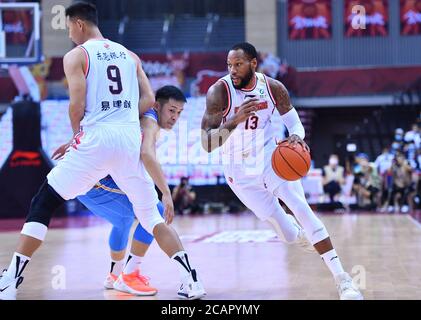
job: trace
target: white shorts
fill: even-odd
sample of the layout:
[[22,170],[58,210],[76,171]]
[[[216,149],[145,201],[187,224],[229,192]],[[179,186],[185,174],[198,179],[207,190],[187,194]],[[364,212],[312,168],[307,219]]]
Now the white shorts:
[[[302,188],[301,181],[297,181],[291,182],[283,179],[276,175],[272,167],[271,160],[271,156],[277,145],[271,144],[265,147],[264,154],[264,159],[243,159],[249,163],[256,163],[260,168],[256,170],[250,169],[250,164],[248,167],[243,164],[236,164],[232,163],[224,166],[224,173],[227,183],[239,199],[247,207],[261,220],[265,220],[269,218],[279,205],[278,198],[274,195],[275,191],[282,185],[287,184],[293,185],[294,189],[300,191],[295,193],[286,192],[281,195],[281,200],[286,197],[293,198],[297,201],[305,201],[304,192]],[[297,198],[297,195],[301,195],[302,190],[302,197]]]
[[152,180],[147,173],[140,159],[140,126],[117,126],[100,124],[93,127],[84,128],[83,134],[80,139],[80,143],[75,148],[71,147],[64,157],[51,171],[47,177],[49,185],[65,200],[72,199],[85,194],[101,179],[108,175],[112,177],[121,190],[127,195],[133,206],[141,209],[154,207],[159,200]]

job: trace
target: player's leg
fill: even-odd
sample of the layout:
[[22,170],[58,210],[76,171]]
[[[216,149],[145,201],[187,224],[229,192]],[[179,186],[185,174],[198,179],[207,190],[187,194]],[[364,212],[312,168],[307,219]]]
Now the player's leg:
[[152,180],[147,178],[147,175],[142,163],[140,162],[136,172],[130,172],[119,170],[112,175],[116,182],[127,195],[133,206],[134,211],[141,225],[148,233],[153,234],[159,246],[171,259],[177,266],[180,273],[180,278],[182,281],[182,286],[178,294],[180,298],[197,299],[203,297],[206,293],[198,278],[196,270],[191,267],[188,256],[183,247],[176,231],[170,226],[166,224],[157,207],[158,199]]
[[[134,232],[131,246],[130,253],[123,271],[125,274],[129,274],[139,269],[141,263],[146,253],[154,239],[153,235],[152,235],[145,230],[140,223],[138,223]],[[161,217],[163,217],[164,209],[162,203],[158,201],[157,207]],[[133,217],[134,213],[132,209]]]
[[224,174],[227,182],[230,187],[243,204],[251,210],[259,219],[269,222],[275,230],[280,239],[288,243],[298,243],[303,248],[310,248],[309,242],[307,241],[301,226],[297,223],[292,215],[288,215],[281,206],[276,198],[268,191],[267,186],[264,182],[261,174],[247,174],[242,167],[232,164],[224,167]]
[[305,230],[308,235],[309,239],[320,255],[335,279],[341,299],[362,299],[362,295],[353,284],[351,278],[344,270],[341,262],[332,244],[328,233],[323,223],[314,213],[306,201],[303,188],[300,181],[289,182],[283,181],[274,190],[274,194],[283,201],[294,214]]
[[[109,237],[109,243],[111,260],[110,265],[110,271],[104,282],[105,289],[113,289],[114,283],[123,270],[124,266],[124,260],[130,231],[134,221],[134,215],[131,204],[125,195],[112,191],[115,190],[120,191],[112,179],[107,178],[100,181],[100,187],[94,188],[85,195],[79,196],[78,200],[83,204],[94,214],[105,219],[113,225]],[[103,187],[107,188],[106,191]]]
[[78,197],[81,202],[96,215],[105,219],[113,225],[109,238],[109,242],[111,259],[111,269],[104,283],[104,287],[108,289],[115,289],[129,293],[139,295],[153,295],[158,291],[154,288],[150,287],[146,277],[142,276],[139,268],[140,260],[145,254],[153,239],[139,224],[135,231],[131,251],[125,266],[124,259],[130,231],[135,217],[132,206],[126,195],[122,192],[114,181],[109,177],[101,180],[96,187],[91,190],[85,195]]
[[59,161],[58,165],[50,171],[46,180],[32,200],[26,222],[23,227],[16,251],[7,270],[0,279],[0,299],[15,299],[16,295],[17,289],[23,280],[22,274],[34,253],[40,246],[45,238],[51,218],[55,210],[67,200],[72,199],[79,195],[84,194],[90,190],[96,182],[108,173],[103,171],[105,167],[103,165],[109,157],[105,150],[99,153],[97,148],[92,148],[92,144],[100,138],[92,131],[91,133],[82,139],[76,150],[72,148],[65,156],[63,160]]
[[[154,239],[154,237],[144,229],[139,222],[134,232],[129,256],[122,272],[114,284],[114,289],[125,292],[131,293],[137,295],[153,295],[157,293],[157,289],[150,286],[148,278],[142,275],[140,271],[140,266],[148,249],[149,249],[150,245]],[[157,205],[160,215],[163,216],[164,208],[160,202]],[[132,213],[134,217],[134,213],[132,209]]]

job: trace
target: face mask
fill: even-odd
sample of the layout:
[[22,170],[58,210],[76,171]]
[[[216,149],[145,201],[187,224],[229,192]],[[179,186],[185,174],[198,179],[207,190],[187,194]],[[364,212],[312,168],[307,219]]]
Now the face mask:
[[337,165],[338,163],[338,159],[334,158],[330,158],[329,160],[329,164],[333,166]]
[[401,141],[402,139],[402,135],[395,135],[395,140],[397,141]]
[[393,143],[392,146],[392,148],[396,150],[399,149],[400,145],[399,143]]

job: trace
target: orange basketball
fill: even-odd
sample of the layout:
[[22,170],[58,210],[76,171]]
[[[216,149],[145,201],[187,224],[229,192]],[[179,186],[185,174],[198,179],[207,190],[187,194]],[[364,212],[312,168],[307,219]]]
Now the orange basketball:
[[294,181],[299,179],[305,176],[308,172],[310,168],[311,160],[310,154],[301,144],[297,144],[295,149],[290,146],[287,140],[283,140],[277,147],[274,151],[272,155],[272,166],[275,173],[280,177],[288,181]]

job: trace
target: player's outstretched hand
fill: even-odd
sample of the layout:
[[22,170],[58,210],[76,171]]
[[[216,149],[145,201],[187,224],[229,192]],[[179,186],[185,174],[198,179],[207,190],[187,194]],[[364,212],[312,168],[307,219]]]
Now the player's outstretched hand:
[[171,194],[165,195],[165,193],[162,197],[162,202],[164,206],[164,216],[166,224],[171,224],[173,220],[174,216],[174,207],[172,199]]
[[310,152],[310,150],[308,146],[305,142],[305,141],[301,139],[298,135],[294,134],[290,136],[289,136],[287,140],[289,144],[292,148],[296,148],[297,144],[301,144],[303,148]]
[[52,158],[54,160],[59,160],[63,158],[65,154],[68,150],[70,146],[70,143],[66,143],[57,148],[52,155],[51,159]]

